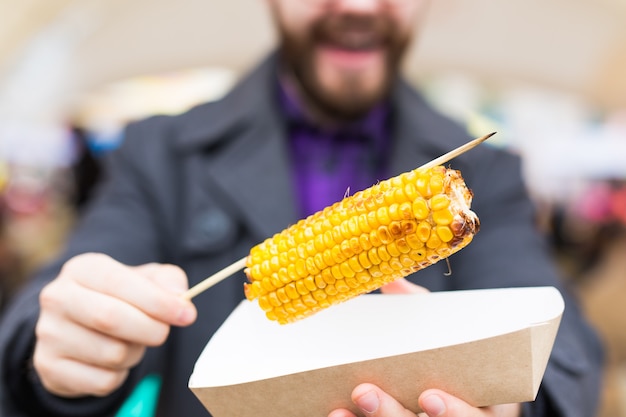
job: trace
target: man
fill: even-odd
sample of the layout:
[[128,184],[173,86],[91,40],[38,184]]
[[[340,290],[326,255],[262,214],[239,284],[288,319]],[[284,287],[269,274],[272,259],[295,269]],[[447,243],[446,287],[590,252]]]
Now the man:
[[[197,297],[195,306],[178,296],[190,285],[242,257],[255,244],[299,219],[341,198],[349,185],[353,192],[386,177],[407,171],[469,140],[464,131],[429,108],[419,95],[396,76],[415,24],[419,24],[427,5],[425,0],[268,0],[282,41],[278,53],[267,60],[220,102],[201,106],[179,117],[158,117],[129,126],[123,146],[108,162],[107,176],[59,261],[42,272],[15,302],[5,318],[0,333],[3,393],[8,413],[56,416],[104,416],[115,412],[143,376],[158,374],[163,384],[158,406],[158,416],[200,416],[206,413],[187,388],[187,379],[204,344],[242,297],[242,276],[232,277]],[[482,146],[452,161],[476,193],[475,206],[484,228],[471,245],[452,257],[454,276],[443,280],[444,266],[438,264],[417,273],[411,278],[431,290],[560,284],[533,226],[533,211],[521,181],[519,159],[500,151]],[[421,394],[420,403],[427,416],[592,416],[597,405],[601,354],[599,344],[569,297],[567,310],[536,402],[476,409],[447,393],[432,389]],[[380,417],[414,416],[381,388],[362,382],[351,394],[364,415]],[[419,290],[404,280],[385,289],[393,293]],[[352,416],[348,410],[333,410],[332,417]]]

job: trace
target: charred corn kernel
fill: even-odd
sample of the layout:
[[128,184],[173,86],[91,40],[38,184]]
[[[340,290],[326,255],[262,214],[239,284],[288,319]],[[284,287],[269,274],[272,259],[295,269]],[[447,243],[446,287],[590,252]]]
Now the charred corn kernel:
[[395,245],[400,253],[404,254],[408,253],[411,249],[411,248],[408,244],[404,238],[401,238],[395,241]]
[[478,217],[469,209],[473,195],[465,184],[459,172],[441,166],[426,170],[414,170],[381,182],[331,205],[267,239],[250,250],[245,271],[249,281],[244,287],[247,299],[258,299],[259,305],[269,319],[284,323],[295,321],[342,301],[376,289],[389,282],[424,268],[454,253],[470,243],[479,227]]
[[423,242],[419,238],[416,234],[410,234],[405,237],[405,239],[407,243],[411,249],[418,249],[424,246]]
[[387,244],[393,241],[393,239],[391,235],[387,226],[380,226],[377,231],[377,235],[380,240],[382,244]]

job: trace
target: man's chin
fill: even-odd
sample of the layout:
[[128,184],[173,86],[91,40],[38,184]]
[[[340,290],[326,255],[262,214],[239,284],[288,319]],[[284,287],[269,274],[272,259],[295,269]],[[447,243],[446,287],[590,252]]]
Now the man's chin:
[[314,98],[318,105],[324,109],[330,115],[338,118],[347,120],[356,119],[365,115],[387,95],[389,84],[388,80],[384,79],[379,80],[375,83],[367,83],[362,80],[349,78],[342,81],[325,86],[321,82],[314,93]]
[[341,121],[349,121],[356,120],[364,116],[375,106],[379,103],[382,98],[380,94],[368,96],[361,94],[355,94],[345,93],[347,94],[331,95],[315,100],[317,105],[329,118]]

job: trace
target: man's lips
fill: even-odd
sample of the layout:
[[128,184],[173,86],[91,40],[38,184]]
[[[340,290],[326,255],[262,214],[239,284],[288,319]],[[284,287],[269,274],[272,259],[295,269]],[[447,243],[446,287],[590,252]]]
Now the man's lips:
[[384,48],[351,49],[326,45],[317,48],[319,56],[321,60],[330,64],[335,67],[341,68],[347,70],[358,70],[367,69],[374,65],[378,64],[384,58]]

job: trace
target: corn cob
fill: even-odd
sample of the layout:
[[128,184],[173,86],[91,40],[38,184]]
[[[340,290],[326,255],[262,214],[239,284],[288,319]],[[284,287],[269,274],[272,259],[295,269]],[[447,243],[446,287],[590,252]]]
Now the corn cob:
[[415,272],[449,256],[469,244],[479,228],[479,218],[469,209],[473,195],[466,186],[459,171],[446,168],[440,165],[429,169],[417,169],[378,183],[312,215],[252,248],[247,258],[245,271],[249,282],[244,284],[245,297],[251,300],[256,299],[268,318],[284,324],[306,317],[320,310],[358,295],[375,290],[387,283]]

